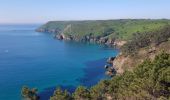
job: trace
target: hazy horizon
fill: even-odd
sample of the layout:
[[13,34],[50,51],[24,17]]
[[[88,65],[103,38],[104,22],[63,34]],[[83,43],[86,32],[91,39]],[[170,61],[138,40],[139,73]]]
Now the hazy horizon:
[[169,7],[170,1],[168,0],[136,0],[138,1],[130,0],[88,0],[84,1],[76,0],[43,0],[45,1],[39,0],[17,0],[13,1],[5,0],[1,0],[0,3],[0,24],[29,24],[33,23],[38,24],[45,23],[49,21],[72,21],[91,20],[106,20],[127,19],[170,19],[170,13],[166,12],[170,9],[170,5]]
[[[43,22],[35,23],[37,22],[27,23],[28,22],[22,23],[17,22],[19,23],[0,23],[0,25],[39,25],[44,24],[50,21],[96,21],[109,20],[127,20],[125,19],[94,19],[88,20],[90,19],[83,19],[85,20],[81,19],[83,20],[50,20]],[[146,20],[144,19],[149,20],[161,20],[165,19],[166,20],[170,20],[170,17],[169,19],[167,18],[154,18],[156,19],[152,18],[128,18],[128,19],[132,20],[136,20],[140,19],[138,20],[142,19]]]

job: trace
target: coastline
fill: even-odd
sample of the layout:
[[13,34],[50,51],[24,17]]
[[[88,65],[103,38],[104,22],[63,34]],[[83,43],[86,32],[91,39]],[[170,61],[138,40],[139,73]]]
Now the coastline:
[[[2,80],[0,81],[1,85],[1,90],[2,94],[0,95],[0,99],[5,100],[11,100],[11,96],[15,100],[19,100],[21,97],[21,91],[22,86],[26,85],[32,87],[37,87],[40,93],[43,89],[54,86],[55,90],[58,84],[64,85],[63,87],[76,84],[79,82],[75,82],[75,79],[82,78],[84,74],[83,70],[87,70],[82,67],[86,67],[85,63],[89,61],[97,60],[98,59],[108,57],[113,53],[111,49],[107,48],[107,47],[94,44],[86,43],[74,43],[70,41],[61,41],[54,39],[51,35],[43,33],[38,33],[33,30],[32,31],[24,30],[30,27],[26,25],[21,27],[21,29],[16,25],[17,31],[1,31],[0,35],[2,47],[0,51],[1,55],[1,66],[2,64],[1,70],[3,70],[0,76]],[[103,72],[105,67],[100,66]],[[36,28],[32,26],[31,29],[35,29]],[[12,84],[17,83],[19,84]],[[15,26],[14,27],[15,30]]]
[[[83,69],[85,73],[84,76],[77,79],[75,80],[78,81],[79,81],[81,86],[86,86],[88,88],[92,88],[90,87],[96,84],[100,81],[104,79],[110,79],[110,77],[106,75],[105,74],[105,70],[104,66],[107,62],[106,63],[107,59],[108,58],[103,58],[101,59],[96,60],[92,61],[89,61],[84,63],[86,67]],[[41,97],[43,98],[40,100],[46,100],[50,98],[50,96],[52,96],[57,87],[59,87],[63,90],[68,90],[68,92],[73,93],[75,90],[77,86],[71,86],[73,85],[67,86],[68,85],[64,86],[62,85],[59,85],[50,87],[44,89],[37,94]]]

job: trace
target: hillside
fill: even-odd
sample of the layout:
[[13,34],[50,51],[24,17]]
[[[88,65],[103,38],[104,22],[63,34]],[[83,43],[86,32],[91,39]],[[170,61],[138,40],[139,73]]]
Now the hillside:
[[145,19],[122,19],[118,20],[103,20],[85,21],[51,21],[43,25],[39,28],[36,31],[43,32],[55,33],[55,36],[59,39],[71,40],[80,41],[84,41],[101,43],[110,44],[114,44],[115,42],[115,40],[121,40],[126,41],[130,39],[133,35],[134,33],[141,32],[139,33],[149,32],[153,31],[158,30],[163,27],[169,24],[170,24],[170,20],[162,19],[157,20]]
[[[71,93],[66,90],[62,90],[61,88],[57,88],[54,93],[50,98],[50,100],[169,100],[170,98],[170,26],[168,20],[117,20],[113,21],[108,21],[110,24],[117,21],[117,24],[123,21],[125,23],[121,25],[124,26],[128,23],[131,23],[125,27],[128,28],[123,28],[117,25],[117,31],[115,26],[114,28],[114,32],[104,37],[110,37],[116,34],[117,35],[116,39],[124,40],[128,41],[120,48],[121,52],[111,63],[113,63],[111,68],[114,68],[117,74],[111,78],[113,79],[100,81],[99,83],[89,88],[83,87],[85,86],[80,86],[76,88],[75,92]],[[24,86],[21,92],[24,98],[30,98],[33,100],[38,100],[39,98],[37,94],[37,90],[28,88]],[[69,25],[63,30],[62,34],[73,34],[71,33],[63,33],[71,27],[72,27],[69,21]],[[81,36],[85,35],[82,30]],[[120,34],[118,31],[124,31]],[[101,23],[100,21],[98,22],[97,21],[94,23]],[[49,29],[44,31],[49,32]],[[61,34],[57,32],[53,33]],[[55,22],[49,22],[52,23],[57,23]],[[96,36],[100,34],[95,34]],[[121,35],[126,35],[122,37]],[[74,23],[76,22],[71,22]]]
[[151,58],[149,59],[154,59],[154,57],[162,51],[166,51],[166,52],[170,53],[170,27],[169,25],[159,30],[147,33],[140,33],[134,34],[134,35],[131,40],[127,42],[123,47],[122,45],[121,52],[116,58],[113,62],[113,67],[118,71],[116,72],[120,74],[122,73],[126,70],[131,70],[140,63],[144,61],[144,59]]
[[129,55],[119,54],[113,62],[113,66],[117,73],[117,74],[121,74],[127,70],[130,71],[132,71],[135,67],[136,66],[141,63],[146,59],[150,59],[153,60],[157,54],[158,54],[163,51],[165,51],[169,53],[170,53],[170,41],[166,41],[168,42],[164,42],[156,46],[150,46],[142,48],[139,49],[137,53],[134,54],[136,55]]

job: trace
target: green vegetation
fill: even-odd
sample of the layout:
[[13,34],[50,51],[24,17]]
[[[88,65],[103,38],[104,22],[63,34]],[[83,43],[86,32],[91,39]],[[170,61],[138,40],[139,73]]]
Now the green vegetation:
[[[110,80],[104,80],[100,82],[96,85],[88,89],[82,86],[78,87],[72,96],[72,100],[104,100],[110,98],[114,100],[156,100],[154,99],[161,100],[165,100],[170,99],[170,55],[164,52],[154,57],[156,58],[152,61],[148,59],[134,69],[133,72],[127,71],[122,75],[119,75],[115,76]],[[53,100],[59,100],[58,98],[61,98],[62,96],[67,97],[69,93],[62,92],[60,93],[54,93],[54,95],[50,98],[55,98],[57,99],[50,99]],[[71,100],[70,96],[69,94],[69,99],[65,98],[67,99],[62,98],[62,100]],[[63,94],[61,97],[61,93]]]
[[61,88],[57,88],[54,92],[53,96],[49,99],[52,100],[72,100],[72,98],[69,92],[68,93],[66,89],[64,92]]
[[21,92],[22,97],[27,100],[39,100],[39,96],[37,95],[37,91],[39,91],[35,88],[31,89],[26,86],[23,86]]
[[82,100],[80,99],[89,100],[90,98],[90,93],[88,89],[82,86],[81,86],[77,87],[77,88],[73,94],[73,98],[77,100]]
[[130,41],[127,41],[129,42],[125,44],[122,48],[122,52],[127,55],[131,54],[131,55],[136,53],[136,51],[137,53],[139,49],[144,47],[158,45],[163,42],[168,41],[170,37],[170,26],[168,25],[164,27],[159,30],[146,33],[135,33]]
[[[170,99],[170,54],[163,52],[154,58],[156,59],[147,59],[142,63],[137,66],[134,66],[132,71],[125,71],[123,74],[114,76],[109,80],[103,80],[98,83],[92,87],[88,88],[83,86],[79,86],[72,94],[65,90],[61,90],[60,88],[57,88],[53,95],[50,99],[53,100],[166,100]],[[78,37],[86,36],[88,34],[98,37],[106,37],[127,40],[129,41],[121,48],[122,53],[126,55],[134,55],[141,48],[152,46],[156,46],[163,43],[168,44],[170,39],[170,21],[165,19],[159,20],[153,20],[145,19],[135,20],[126,19],[122,20],[118,20],[96,21],[82,21],[58,22],[50,22],[40,28],[42,31],[58,33],[61,33]],[[27,92],[24,97],[29,97]],[[27,91],[31,91],[30,89],[26,89]],[[138,59],[140,58],[136,58],[136,60]]]
[[133,35],[133,33],[140,33],[149,32],[153,31],[158,30],[168,24],[170,24],[170,21],[165,19],[156,20],[146,19],[121,19],[119,20],[105,20],[87,21],[51,21],[37,29],[39,31],[49,32],[58,33],[63,33],[66,35],[73,35],[71,36],[80,38],[82,37],[90,34],[96,37],[99,36],[105,36],[111,38],[121,39],[126,40],[130,39]]

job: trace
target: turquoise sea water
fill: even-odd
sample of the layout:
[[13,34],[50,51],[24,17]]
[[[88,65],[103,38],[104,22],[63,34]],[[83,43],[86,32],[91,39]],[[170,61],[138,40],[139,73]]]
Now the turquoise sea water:
[[45,33],[40,33],[33,31],[40,25],[0,25],[0,100],[21,100],[20,91],[23,85],[27,85],[31,87],[37,87],[39,90],[39,94],[42,100],[47,100],[57,86],[60,86],[69,90],[69,91],[73,91],[76,86],[81,85],[90,86],[97,83],[100,80],[107,77],[104,74],[104,66],[107,57],[114,56],[118,55],[118,50],[113,49],[93,44],[82,43],[68,42],[61,41],[54,39],[52,35]]

